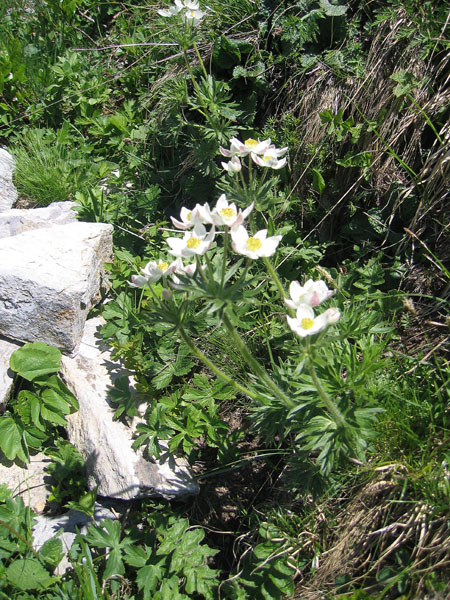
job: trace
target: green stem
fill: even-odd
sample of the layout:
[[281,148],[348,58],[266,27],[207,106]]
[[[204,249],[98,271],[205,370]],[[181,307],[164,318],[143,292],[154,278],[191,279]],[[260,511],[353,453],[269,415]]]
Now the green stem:
[[345,427],[346,423],[345,419],[335,402],[331,399],[327,393],[318,377],[312,362],[312,357],[310,351],[310,343],[308,338],[307,342],[308,356],[308,368],[319,396],[325,405],[329,413],[330,413],[338,427],[343,428]]
[[233,379],[225,373],[202,352],[197,347],[181,325],[178,329],[183,340],[195,356],[196,356],[216,375],[242,393],[252,399],[259,402],[258,396],[253,392]]
[[222,270],[221,277],[221,290],[223,290],[225,277],[226,267],[226,263],[228,247],[229,239],[229,229],[227,226],[224,233],[223,252]]
[[434,133],[439,142],[444,147],[444,143],[442,139],[439,135],[435,127],[428,116],[418,103],[416,102],[410,94],[406,94],[408,98],[411,102],[419,111],[424,117],[426,121]]
[[207,73],[202,59],[195,41],[193,43],[194,49],[196,53],[198,59],[203,72],[206,79],[208,78],[208,74]]
[[280,295],[282,299],[288,298],[288,296],[285,291],[277,274],[272,264],[269,259],[270,258],[264,257],[263,258],[268,271],[274,282],[278,290]]
[[224,311],[222,316],[223,322],[244,359],[250,368],[266,385],[274,394],[278,398],[290,409],[294,408],[296,405],[275,383],[269,376],[265,369],[261,365],[253,356],[248,349],[246,345],[239,335],[225,311]]

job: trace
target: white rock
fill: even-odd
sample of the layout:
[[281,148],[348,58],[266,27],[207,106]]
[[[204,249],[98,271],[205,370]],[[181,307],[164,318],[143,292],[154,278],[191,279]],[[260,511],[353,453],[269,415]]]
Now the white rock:
[[2,148],[0,148],[0,177],[11,180],[15,170],[15,162],[13,156],[9,152]]
[[14,463],[3,457],[0,463],[0,482],[6,484],[12,492],[13,497],[20,496],[23,500],[25,505],[29,506],[32,510],[38,513],[43,512],[47,499],[52,491],[48,485],[50,477],[46,472],[46,468],[50,463],[52,459],[41,453],[30,457],[30,464],[22,466]]
[[[45,542],[54,537],[61,539],[64,556],[56,568],[54,574],[62,576],[71,565],[67,557],[69,551],[76,537],[77,528],[83,536],[86,534],[89,526],[93,524],[92,519],[83,513],[74,510],[70,510],[64,514],[51,517],[46,515],[37,516],[32,530],[33,536],[33,548],[38,552]],[[98,503],[95,503],[94,510],[94,521],[97,525],[106,519],[116,519],[115,515],[108,509],[102,506]]]
[[80,342],[88,310],[98,301],[103,264],[112,258],[112,226],[106,224],[77,222],[64,225],[56,225],[50,228],[33,230],[8,238],[0,239],[0,334],[20,341],[41,341],[57,347],[67,353],[73,352]]
[[125,500],[145,496],[161,496],[166,498],[181,497],[198,493],[198,485],[191,475],[185,461],[181,461],[168,454],[159,461],[151,462],[145,459],[140,452],[135,452],[132,448],[132,429],[121,422],[112,420],[114,411],[108,403],[108,390],[113,386],[115,378],[128,374],[117,362],[112,360],[107,346],[101,341],[98,331],[103,321],[100,317],[86,321],[85,333],[77,355],[74,358],[63,356],[61,374],[66,384],[79,401],[79,411],[69,416],[67,429],[70,442],[75,445],[86,461],[89,488],[98,487],[98,495]]
[[15,164],[13,156],[9,152],[4,149],[0,148],[0,212],[10,209],[17,199],[17,191],[12,181],[15,168]]
[[12,353],[21,346],[4,339],[0,338],[0,413],[3,411],[10,397],[12,391],[14,378],[14,373],[9,368],[9,361]]
[[3,238],[17,235],[21,233],[35,229],[52,227],[54,225],[61,225],[76,222],[76,212],[72,209],[76,204],[73,202],[55,202],[46,207],[31,209],[11,209],[0,213],[0,238]]

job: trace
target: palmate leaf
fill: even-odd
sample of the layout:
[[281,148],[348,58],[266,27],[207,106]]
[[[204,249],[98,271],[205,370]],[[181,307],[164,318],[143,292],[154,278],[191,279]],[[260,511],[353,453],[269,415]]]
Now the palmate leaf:
[[36,342],[27,344],[13,352],[10,358],[10,368],[28,381],[34,381],[43,376],[58,372],[60,368],[61,356],[61,352],[56,348],[41,342]]
[[342,5],[341,6],[332,4],[327,0],[319,0],[320,7],[324,12],[328,16],[332,17],[343,16],[348,11],[348,6]]

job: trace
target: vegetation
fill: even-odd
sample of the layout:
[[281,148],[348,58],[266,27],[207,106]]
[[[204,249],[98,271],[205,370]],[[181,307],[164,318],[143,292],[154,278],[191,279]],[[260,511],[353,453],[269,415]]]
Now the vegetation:
[[[106,322],[101,334],[135,376],[149,406],[134,441],[150,458],[158,456],[161,442],[188,459],[201,485],[200,496],[183,504],[149,500],[134,501],[120,521],[106,521],[78,537],[70,553],[72,568],[62,577],[53,574],[63,552],[56,536],[37,552],[31,547],[32,512],[4,486],[0,490],[0,598],[198,599],[443,598],[448,596],[450,475],[449,418],[448,308],[449,174],[448,3],[427,1],[237,0],[148,4],[89,0],[13,0],[0,8],[0,140],[16,157],[21,206],[38,206],[72,198],[80,219],[114,224],[115,261],[109,266],[112,298],[100,309]],[[57,435],[76,402],[58,380],[59,359],[54,349],[38,348],[45,373],[28,369],[27,348],[10,365],[26,381],[0,420],[0,449],[7,459],[26,461],[33,450],[43,447],[53,459],[53,500],[91,514],[95,493],[84,488],[81,456]],[[111,394],[117,420],[131,418],[137,409],[120,379]]]

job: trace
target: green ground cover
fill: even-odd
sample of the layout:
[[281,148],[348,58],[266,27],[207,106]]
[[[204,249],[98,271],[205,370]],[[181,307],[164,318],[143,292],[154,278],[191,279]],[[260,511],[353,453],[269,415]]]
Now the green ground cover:
[[[115,260],[110,266],[110,301],[99,309],[107,322],[101,333],[136,378],[149,406],[134,443],[152,457],[158,456],[162,440],[189,461],[201,485],[200,496],[183,504],[145,500],[133,502],[121,520],[90,528],[71,550],[72,569],[63,578],[51,575],[61,556],[56,539],[37,553],[30,548],[32,513],[2,488],[0,510],[0,598],[256,599],[297,598],[447,598],[450,557],[448,526],[450,489],[448,427],[449,230],[448,185],[449,178],[448,3],[411,0],[349,2],[321,0],[211,0],[208,5],[77,0],[13,0],[0,7],[0,140],[16,157],[19,206],[44,206],[54,201],[76,200],[80,219],[114,224]],[[20,391],[0,422],[9,443],[0,442],[4,455],[22,460],[39,447],[53,457],[54,502],[89,512],[96,495],[84,488],[81,456],[57,434],[74,402],[59,385],[53,367],[48,381]],[[112,393],[118,419],[127,420],[137,412],[126,381],[119,381]],[[45,393],[58,390],[60,412],[45,414]],[[196,266],[195,273],[182,271],[178,259]]]

